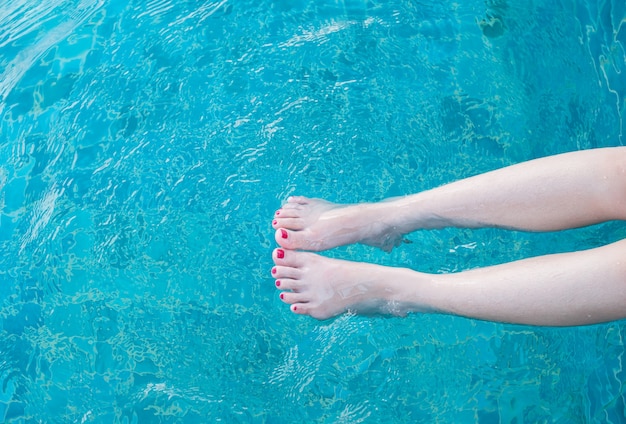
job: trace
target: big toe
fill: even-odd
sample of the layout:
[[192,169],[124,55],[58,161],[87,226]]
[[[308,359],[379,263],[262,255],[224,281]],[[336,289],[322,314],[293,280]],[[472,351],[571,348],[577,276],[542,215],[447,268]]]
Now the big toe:
[[280,246],[284,248],[293,250],[298,249],[308,249],[310,248],[305,241],[304,233],[300,231],[294,231],[288,230],[284,228],[278,228],[275,233],[275,240]]

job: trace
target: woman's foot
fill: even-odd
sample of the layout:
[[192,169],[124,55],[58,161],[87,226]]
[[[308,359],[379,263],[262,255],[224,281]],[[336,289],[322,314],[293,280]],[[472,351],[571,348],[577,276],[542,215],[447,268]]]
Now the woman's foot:
[[293,313],[309,315],[317,319],[327,319],[349,311],[361,314],[370,314],[375,313],[391,315],[405,315],[408,311],[417,309],[409,298],[416,293],[408,291],[411,281],[419,278],[419,273],[407,269],[387,267],[365,263],[352,262],[328,258],[317,254],[279,248],[274,250],[273,257],[276,266],[272,268],[272,275],[276,280],[276,287],[281,290],[280,299],[291,306]]
[[276,212],[272,225],[276,232],[275,238],[280,246],[292,250],[301,250],[320,251],[357,242],[376,247],[389,251],[401,243],[403,234],[389,222],[390,215],[382,213],[386,203],[366,203],[350,205],[335,204],[321,199],[312,199],[299,196],[289,198],[286,204]]

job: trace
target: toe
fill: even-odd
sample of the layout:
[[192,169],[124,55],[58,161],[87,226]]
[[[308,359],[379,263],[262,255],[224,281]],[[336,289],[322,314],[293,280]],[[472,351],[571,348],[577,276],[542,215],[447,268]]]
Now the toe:
[[286,228],[293,230],[300,230],[304,228],[305,224],[303,219],[298,217],[288,217],[284,216],[279,218],[275,218],[272,222],[273,229]]
[[285,206],[275,213],[275,219],[284,218],[290,218],[297,217],[301,215],[301,206],[297,205],[291,205],[293,206],[286,205]]
[[297,251],[281,248],[275,248],[272,254],[272,257],[275,264],[283,267],[300,268],[306,264],[307,258],[306,252]]
[[289,278],[283,277],[275,280],[275,285],[277,289],[282,290],[290,290],[296,292],[300,291],[301,285],[298,280],[291,279]]
[[282,206],[280,211],[281,211],[280,215],[283,215],[287,213],[298,213],[303,210],[304,205],[300,203],[290,202],[288,202]]
[[288,204],[301,205],[305,205],[309,203],[309,199],[307,197],[301,196],[290,196],[287,200]]
[[313,318],[321,321],[326,320],[337,315],[329,313],[318,305],[308,302],[300,302],[298,303],[293,303],[290,308],[292,312],[298,314],[303,315],[307,315]]
[[301,262],[297,259],[299,255],[295,251],[287,249],[281,248],[277,248],[273,250],[272,255],[273,260],[276,265],[286,266],[291,267],[298,267]]
[[283,266],[278,265],[273,267],[271,271],[272,276],[277,279],[298,279],[301,273],[299,269],[291,267]]
[[301,315],[311,315],[311,312],[309,311],[309,307],[307,303],[295,303],[291,304],[290,309],[293,313]]
[[282,247],[288,249],[292,249],[297,248],[293,242],[296,237],[294,232],[283,228],[278,228],[275,233],[275,239],[278,244]]
[[279,297],[283,302],[291,305],[296,304],[303,304],[305,303],[307,299],[306,299],[305,295],[301,294],[301,293],[289,292],[281,292],[279,296]]
[[286,252],[283,248],[277,248],[273,250],[272,255],[272,256],[274,263],[283,265],[286,261],[284,261]]
[[283,248],[291,250],[309,250],[316,251],[321,250],[321,243],[316,243],[310,239],[309,232],[305,230],[299,231],[294,231],[283,228],[278,228],[275,233],[275,240]]

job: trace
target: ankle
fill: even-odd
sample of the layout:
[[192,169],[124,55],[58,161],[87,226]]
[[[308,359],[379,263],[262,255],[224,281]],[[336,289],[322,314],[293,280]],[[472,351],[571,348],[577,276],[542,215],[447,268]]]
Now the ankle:
[[417,194],[408,196],[392,198],[382,202],[377,203],[377,212],[385,226],[391,231],[402,234],[406,234],[419,229],[427,228],[427,218],[425,213],[424,202]]

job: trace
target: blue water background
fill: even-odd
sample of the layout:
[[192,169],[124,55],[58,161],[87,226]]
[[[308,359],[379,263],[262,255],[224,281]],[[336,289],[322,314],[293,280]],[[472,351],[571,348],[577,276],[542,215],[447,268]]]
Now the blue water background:
[[[503,422],[625,422],[624,324],[620,322],[580,328],[552,329],[490,323],[449,316],[412,315],[404,319],[345,316],[322,323],[292,314],[278,298],[269,272],[274,241],[269,219],[287,196],[296,193],[343,202],[373,200],[410,193],[523,160],[577,149],[624,145],[626,8],[623,1],[380,1],[230,1],[0,0],[0,421],[15,423],[290,422]],[[542,254],[598,246],[626,236],[624,224],[610,223],[562,233],[530,234],[492,230],[446,230],[412,233],[410,243],[388,254],[361,245],[328,251],[327,255],[436,272],[450,272]]]

